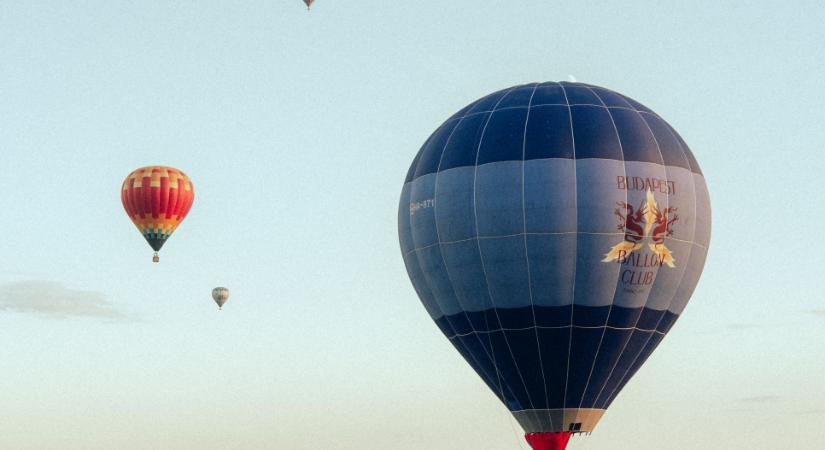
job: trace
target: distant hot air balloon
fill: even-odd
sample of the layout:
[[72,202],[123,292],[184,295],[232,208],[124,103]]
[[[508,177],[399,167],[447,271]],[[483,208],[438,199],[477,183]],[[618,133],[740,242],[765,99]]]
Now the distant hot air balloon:
[[228,300],[230,294],[228,289],[224,287],[217,287],[212,290],[212,297],[215,302],[219,307],[220,310],[222,307]]
[[182,171],[170,167],[160,166],[149,166],[135,170],[127,176],[122,185],[121,194],[122,203],[129,217],[150,245],[155,251],[153,258],[154,263],[159,261],[158,252],[188,213],[194,200],[194,189],[191,181]]
[[303,1],[306,5],[308,10],[309,10],[311,6],[314,1],[315,0],[303,0]]
[[658,345],[683,311],[701,275],[709,243],[711,214],[705,179],[691,151],[676,131],[658,115],[636,101],[608,89],[580,83],[562,82],[522,85],[496,92],[473,102],[443,123],[427,140],[413,161],[402,190],[398,215],[401,248],[408,273],[420,299],[440,329],[521,424],[533,449],[563,450],[572,433],[590,433],[613,400]]

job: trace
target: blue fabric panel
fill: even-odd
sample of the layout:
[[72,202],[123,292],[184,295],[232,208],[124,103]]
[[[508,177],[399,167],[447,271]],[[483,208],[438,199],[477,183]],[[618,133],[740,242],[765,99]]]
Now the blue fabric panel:
[[592,306],[607,306],[613,303],[615,292],[615,287],[620,274],[620,265],[600,263],[605,253],[615,244],[616,238],[612,236],[580,234],[577,240],[577,259],[576,263],[574,301],[575,305]]
[[[569,327],[571,323],[578,327],[603,327],[608,321],[608,317],[611,312],[611,307],[607,306],[598,307],[572,306],[572,311],[570,305],[557,307],[535,306],[529,305],[515,308],[492,308],[487,310],[458,312],[442,320],[460,328],[456,330],[457,335],[472,332],[484,333],[505,328],[512,329],[533,327],[535,322],[541,327]],[[636,309],[626,314],[639,314],[640,310]],[[465,324],[469,321],[470,325]],[[467,330],[468,325],[471,329]]]
[[566,398],[564,404],[564,408],[578,408],[582,398],[597,350],[603,333],[603,329],[592,329],[572,328],[572,340],[566,392]]
[[603,306],[584,306],[574,305],[572,313],[572,322],[574,326],[583,327],[603,327],[607,322],[611,309],[611,305]]
[[545,106],[535,106],[530,109],[526,127],[525,152],[525,160],[550,158],[574,158],[573,135],[570,116],[570,107],[561,105],[547,105]]
[[[678,316],[669,312],[652,310],[645,308],[626,308],[611,306],[592,307],[572,305],[550,307],[537,305],[529,305],[516,308],[491,308],[486,310],[458,312],[453,315],[461,318],[444,318],[451,323],[460,327],[458,334],[468,333],[472,331],[479,332],[495,331],[501,328],[524,328],[533,327],[534,323],[541,327],[568,327],[572,323],[578,327],[604,327],[606,323],[609,327],[622,328],[635,328],[653,330],[658,324],[661,331],[667,331],[667,327],[674,322]],[[468,319],[471,325],[466,325]],[[468,332],[467,326],[472,327]]]
[[606,89],[595,86],[587,85],[591,90],[606,107],[614,107],[635,109],[635,107],[622,95]]
[[621,328],[636,327],[644,308],[628,308],[620,306],[614,304],[611,309],[607,323],[608,327]]
[[482,337],[474,334],[453,339],[458,342],[475,358],[477,364],[482,368],[482,372],[477,372],[488,385],[492,391],[501,401],[506,403],[506,399],[511,399],[515,398],[509,380],[502,379],[496,368],[497,367],[491,355],[491,346],[486,336]]
[[509,386],[515,398],[507,399],[506,405],[511,411],[515,411],[529,408],[531,402],[526,387],[519,370],[515,363],[513,354],[510,349],[504,332],[498,331],[488,333],[488,338],[492,348],[492,357],[501,375],[502,379],[509,380]]
[[683,151],[689,162],[692,171],[702,176],[702,172],[697,161],[696,161],[694,156],[688,146],[683,139],[679,134],[673,127],[668,124],[668,127],[674,135],[681,145]]
[[442,311],[437,302],[432,291],[427,283],[426,279],[421,269],[416,253],[414,252],[404,256],[405,265],[409,276],[414,286],[419,298],[427,311],[434,320],[440,319],[443,315]]
[[677,314],[681,314],[697,284],[705,263],[711,232],[710,219],[711,212],[704,178],[698,174],[694,174],[696,194],[696,224],[694,238],[695,243],[692,248],[683,279],[671,304],[668,309]]
[[531,305],[528,281],[528,275],[523,236],[512,236],[503,238],[483,239],[479,241],[483,258],[484,270],[494,305],[498,308],[511,308]]
[[558,327],[567,326],[572,323],[574,305],[570,304],[568,305],[551,307],[537,306],[533,307],[537,325],[543,327]]
[[679,315],[674,313],[671,311],[666,311],[659,323],[656,330],[664,334],[668,333],[679,317]]
[[477,102],[481,100],[482,99],[477,99],[463,108],[458,111],[449,118],[445,123],[448,121],[453,120],[457,120],[461,118],[466,116],[469,112],[469,111],[473,109]]
[[[648,317],[638,322],[657,323],[664,313],[660,311],[604,307],[593,308],[576,306],[573,313],[577,327],[569,328],[570,307],[528,307],[516,309],[499,308],[465,315],[478,325],[473,332],[465,331],[466,336],[452,337],[455,333],[447,334],[466,350],[465,358],[472,358],[475,364],[482,368],[481,378],[495,375],[495,367],[499,368],[504,384],[508,404],[521,408],[540,407],[557,408],[564,407],[602,407],[617,387],[623,385],[651,353],[660,339],[650,337],[662,335],[631,329],[616,329],[602,327],[609,313],[617,325],[632,325],[641,316]],[[438,321],[443,331],[466,327],[467,319],[462,312],[450,317],[446,317]],[[529,325],[534,315],[541,326],[562,326],[562,328],[536,328]],[[662,322],[668,329],[678,316],[669,314]],[[565,383],[567,372],[568,348],[570,352],[570,379]],[[564,403],[564,384],[567,385],[567,402]],[[493,378],[492,384],[498,387],[498,382]],[[571,332],[574,344],[570,347]],[[544,321],[555,325],[543,325]],[[506,331],[501,330],[503,324]]]
[[666,312],[665,310],[658,310],[647,308],[643,308],[637,323],[636,326],[638,329],[645,330],[655,330],[657,326],[662,319]]
[[597,158],[619,160],[623,159],[622,152],[615,128],[607,109],[599,106],[571,106],[572,121],[573,125],[576,159]]
[[705,248],[709,246],[711,235],[711,210],[708,192],[703,176],[698,174],[693,174],[694,181],[696,205],[696,223],[694,241]]
[[[652,111],[630,98],[603,88],[575,83],[563,83],[564,91],[557,82],[526,85],[493,93],[472,103],[449,119],[429,138],[417,156],[406,180],[430,173],[438,167],[445,141],[457,126],[455,139],[460,150],[445,158],[440,167],[444,169],[475,164],[481,130],[493,108],[497,110],[484,139],[505,140],[504,146],[493,142],[482,156],[480,162],[524,159],[515,142],[521,139],[519,118],[528,113],[525,108],[530,107],[524,158],[529,159],[574,157],[571,135],[575,136],[575,159],[595,158],[618,159],[658,162],[663,159],[666,165],[685,167],[701,175],[701,170],[688,146],[673,128]],[[657,158],[650,143],[651,137],[660,143],[661,156]],[[615,128],[604,105],[608,105],[616,123]],[[568,100],[573,107],[572,129],[569,115]],[[617,129],[624,148],[618,147]],[[641,116],[630,110],[641,112]]]
[[447,316],[443,316],[443,320],[453,332],[450,336],[462,335],[471,333],[475,331],[472,327],[467,315],[461,312],[453,314]]
[[597,356],[594,361],[588,384],[581,401],[581,407],[586,408],[591,408],[596,406],[597,399],[605,386],[608,378],[614,368],[631,336],[632,330],[625,330],[605,329],[603,335]]
[[568,354],[570,347],[570,338],[571,334],[569,328],[562,329],[538,329],[541,352],[541,362],[543,367],[544,377],[547,382],[546,387],[546,392],[549,408],[558,408],[563,406],[565,394],[565,384],[567,377]]
[[[581,233],[616,233],[620,240],[623,233],[617,231],[617,222],[614,213],[618,201],[627,201],[627,192],[617,188],[617,176],[625,176],[625,166],[622,161],[602,160],[576,160],[576,186],[575,199],[577,210],[577,230]],[[615,242],[603,249],[603,253],[615,244]],[[570,198],[569,194],[563,196]]]
[[695,288],[703,269],[706,257],[706,249],[698,247],[694,244],[693,250],[690,254],[690,258],[679,286],[668,309],[677,314],[681,314]]
[[609,406],[618,394],[641,367],[643,364],[662,341],[663,335],[659,334],[653,334],[651,338],[647,342],[644,349],[629,370],[622,381],[617,386],[617,387],[610,397],[605,401],[605,408]]
[[[479,353],[473,353],[474,349],[467,346],[467,342],[472,342],[472,339],[463,339],[458,338],[449,340],[467,362],[496,396],[502,400],[495,370],[493,365],[483,352]],[[475,348],[481,348],[479,343],[475,341]]]
[[560,83],[563,87],[570,105],[602,105],[602,104],[598,97],[585,85],[563,82]]
[[434,300],[445,315],[452,315],[462,311],[455,294],[442,257],[440,246],[436,245],[430,247],[424,248],[417,251],[419,264],[427,284],[432,292]]
[[479,112],[483,112],[492,111],[503,97],[513,89],[509,88],[507,89],[501,90],[491,94],[481,99],[479,99],[467,113],[468,115]]
[[[405,179],[405,183],[411,182],[414,178],[416,169],[417,169],[419,160],[421,155],[421,151],[419,151],[414,158],[412,163],[407,172]],[[430,140],[428,139],[427,143]],[[425,144],[426,146],[426,141]]]
[[[472,326],[474,331],[483,332],[505,328],[528,328],[536,324],[540,327],[568,327],[571,323],[572,305],[558,307],[528,306],[502,309],[498,308],[478,311],[464,312]],[[606,307],[601,317],[606,317]],[[585,307],[578,307],[581,313]]]
[[444,154],[440,164],[439,170],[444,171],[456,167],[475,166],[477,157],[477,150],[489,113],[477,114],[465,118],[459,122],[444,149]]
[[662,119],[655,115],[646,113],[641,115],[649,127],[652,132],[660,150],[665,165],[670,166],[681,167],[691,171],[690,163],[681,149],[681,145],[666,123]]
[[620,357],[612,370],[612,372],[604,383],[598,396],[594,403],[594,407],[603,408],[609,399],[628,374],[634,362],[637,360],[654,333],[652,332],[644,332],[636,330],[631,335]]
[[[439,314],[440,317],[434,319],[434,322],[442,333],[446,336],[455,336],[456,334],[455,330],[451,327],[446,317],[444,316],[440,316],[440,312]],[[452,341],[452,338],[449,339]]]
[[502,329],[500,322],[498,309],[491,308],[484,310],[471,312],[467,312],[468,318],[477,332],[485,332]]
[[697,221],[702,219],[696,216],[695,207],[695,196],[693,179],[694,175],[689,170],[678,167],[667,167],[667,177],[676,189],[662,201],[660,206],[674,208],[671,216],[679,220],[672,225],[673,236],[666,238],[666,244],[672,253],[675,260],[676,267],[660,267],[656,275],[656,279],[650,290],[650,294],[646,306],[653,309],[662,310],[667,309],[674,301],[678,288],[683,281],[684,275],[695,247],[691,243],[694,239],[694,229]]
[[535,89],[535,84],[531,84],[513,89],[499,102],[497,109],[516,107],[528,107],[530,100]]
[[608,110],[612,116],[617,130],[622,147],[623,155],[625,161],[641,161],[662,164],[662,157],[653,134],[638,112],[625,109],[614,108]]
[[524,131],[527,115],[527,108],[510,109],[498,110],[492,113],[486,126],[478,154],[478,165],[499,161],[522,161],[524,151]]
[[445,145],[452,134],[454,129],[459,122],[457,121],[451,121],[441,126],[428,140],[422,148],[417,163],[414,179],[435,172],[438,168]]
[[576,197],[571,195],[559,195],[559,193],[576,185],[575,161],[570,160],[534,160],[524,162],[524,191],[526,226],[528,233],[568,233],[577,231],[577,210]]
[[533,98],[532,105],[546,105],[550,104],[561,105],[567,105],[567,100],[564,91],[558,83],[550,82],[546,83],[541,83],[537,88]]
[[535,307],[528,305],[529,306],[524,306],[508,308],[497,308],[496,313],[498,322],[501,328],[510,329],[520,329],[532,327],[536,325],[533,312]]
[[504,332],[507,338],[507,342],[518,367],[520,378],[524,383],[527,389],[526,391],[528,398],[527,406],[533,409],[543,409],[547,408],[547,402],[545,392],[546,380],[542,373],[543,369],[541,362],[536,356],[540,351],[538,342],[536,329],[510,331]]
[[[473,335],[458,337],[450,340],[453,345],[481,378],[496,395],[499,399],[503,401],[502,392],[512,398],[513,396],[507,384],[500,381],[495,365],[490,358],[489,350],[482,345],[477,335]],[[449,329],[449,325],[446,324],[444,320],[437,321],[442,331]]]
[[478,275],[484,273],[477,240],[472,240],[442,245],[442,252],[451,281],[461,305],[463,311],[478,311],[490,309],[494,307],[489,294],[486,278]]
[[[494,163],[478,167],[476,172],[475,191],[475,219],[477,220],[478,232],[480,236],[502,236],[523,233],[524,229],[524,214],[522,198],[522,163],[513,161]],[[473,220],[473,216],[464,218],[464,220]]]
[[568,305],[572,303],[575,278],[575,258],[577,242],[576,234],[564,234],[562,235],[527,235],[527,254],[529,261],[533,303],[542,306],[557,306]]
[[635,109],[641,112],[647,112],[645,113],[656,114],[654,112],[645,106],[631,98],[624,96],[624,99]]
[[436,178],[434,215],[436,220],[440,239],[442,243],[474,238],[477,234],[475,220],[467,220],[475,216],[474,199],[475,166],[461,167],[439,172]]

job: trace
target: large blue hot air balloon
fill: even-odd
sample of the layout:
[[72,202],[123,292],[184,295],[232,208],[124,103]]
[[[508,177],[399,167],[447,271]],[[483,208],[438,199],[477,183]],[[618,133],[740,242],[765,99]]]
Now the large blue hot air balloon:
[[429,138],[414,159],[403,186],[399,209],[400,244],[409,276],[423,304],[441,330],[521,424],[533,449],[564,449],[571,434],[591,432],[607,408],[672,327],[691,296],[704,265],[710,237],[711,212],[705,181],[694,156],[677,132],[657,114],[636,101],[607,89],[582,83],[552,82],[517,86],[482,97],[446,120]]

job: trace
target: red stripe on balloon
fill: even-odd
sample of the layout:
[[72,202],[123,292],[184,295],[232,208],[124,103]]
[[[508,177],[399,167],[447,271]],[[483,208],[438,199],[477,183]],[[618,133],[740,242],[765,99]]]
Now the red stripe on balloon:
[[160,180],[160,214],[162,214],[166,217],[168,217],[169,195],[169,177],[162,177]]

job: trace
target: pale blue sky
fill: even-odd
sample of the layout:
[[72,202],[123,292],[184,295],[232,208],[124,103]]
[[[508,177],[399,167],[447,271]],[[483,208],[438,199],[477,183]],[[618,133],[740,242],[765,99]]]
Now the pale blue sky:
[[[632,7],[611,2],[496,1],[382,2],[318,0],[310,13],[296,1],[0,2],[0,282],[0,448],[339,449],[455,450],[525,448],[514,421],[431,322],[407,279],[396,240],[396,207],[406,169],[422,142],[444,119],[479,96],[515,84],[569,78],[604,86],[641,101],[667,119],[689,143],[707,178],[714,213],[712,242],[704,276],[681,321],[613,405],[592,436],[573,438],[570,449],[825,448],[825,246],[819,232],[825,217],[823,189],[825,126],[824,7],[818,2],[634,2]],[[150,249],[122,211],[118,187],[131,169],[161,163],[185,170],[197,187],[194,209],[153,266]],[[234,294],[223,312],[217,312],[208,295],[215,285],[227,285]]]

